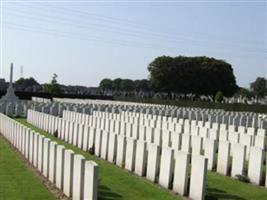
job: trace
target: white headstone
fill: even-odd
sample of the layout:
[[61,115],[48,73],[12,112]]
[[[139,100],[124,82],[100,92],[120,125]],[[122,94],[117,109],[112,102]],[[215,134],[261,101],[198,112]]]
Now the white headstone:
[[192,156],[191,176],[190,183],[190,188],[189,197],[192,199],[200,200],[204,200],[205,198],[206,183],[207,165],[207,159],[203,156]]

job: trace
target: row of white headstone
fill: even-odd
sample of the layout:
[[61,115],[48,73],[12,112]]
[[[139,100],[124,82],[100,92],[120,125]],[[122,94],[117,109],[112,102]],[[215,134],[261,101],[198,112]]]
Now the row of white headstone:
[[[192,114],[201,118],[203,118],[203,115],[210,114],[212,118],[226,116],[226,118],[222,121],[226,122],[228,117],[229,118],[233,119],[229,121],[240,119],[239,120],[246,120],[245,121],[250,120],[253,118],[258,121],[265,115],[249,112],[237,112],[225,111],[222,109],[215,109],[187,107],[180,107],[172,105],[167,105],[153,104],[143,103],[116,101],[104,100],[82,99],[73,99],[53,98],[53,101],[56,102],[66,104],[72,104],[81,107],[92,106],[92,105],[96,106],[97,105],[103,108],[114,108],[131,111],[137,112],[142,110],[142,112],[146,110],[145,114],[146,113],[151,113],[150,110],[154,113],[168,113],[173,116],[178,114],[181,118],[181,113],[183,118],[186,116],[191,119]],[[242,123],[244,125],[244,121]],[[266,114],[265,117],[266,119]]]
[[[192,199],[204,199],[205,195],[207,164],[207,160],[204,156],[198,155],[191,155],[188,153],[180,151],[175,151],[171,148],[162,148],[155,144],[142,141],[131,138],[111,132],[104,131],[99,128],[94,128],[87,125],[72,122],[53,116],[31,110],[28,110],[28,122],[52,134],[57,131],[58,138],[76,146],[86,151],[94,150],[95,155],[101,158],[135,173],[140,176],[144,176],[149,180],[153,182],[157,182],[162,186],[182,195],[188,195]],[[191,166],[191,174],[189,172]]]
[[[180,125],[182,125],[186,128],[184,132],[188,131],[189,132],[191,127],[196,127],[203,128],[229,131],[252,135],[264,135],[266,131],[265,130],[265,129],[241,126],[230,125],[222,123],[213,123],[209,121],[195,120],[183,119],[185,118],[171,117],[163,116],[147,114],[138,113],[138,115],[134,115],[134,113],[130,112],[114,113],[110,113],[97,111],[93,111],[93,115],[110,119],[114,119],[119,120],[130,123],[136,123],[148,126],[152,126],[154,128],[160,128],[168,130],[169,129],[175,131],[180,130]],[[77,118],[81,120],[81,115],[80,118]],[[63,114],[64,116],[64,112],[63,110]]]
[[[265,157],[264,146],[265,136],[255,136],[255,146],[250,146],[251,142],[248,143],[245,139],[248,138],[250,142],[253,136],[245,134],[241,134],[241,144],[224,140],[218,140],[200,137],[198,136],[186,134],[180,134],[176,132],[161,131],[151,131],[151,129],[147,127],[139,130],[139,134],[145,135],[140,138],[137,134],[131,134],[132,129],[126,126],[126,129],[122,128],[122,125],[118,126],[119,128],[112,129],[111,125],[104,124],[110,122],[104,118],[87,115],[68,111],[64,111],[63,115],[70,123],[76,122],[76,125],[70,125],[75,133],[77,132],[79,124],[88,125],[98,130],[103,130],[107,132],[114,132],[119,134],[117,135],[125,136],[142,141],[146,141],[148,144],[153,143],[161,147],[171,147],[174,151],[179,150],[196,155],[204,155],[208,160],[208,169],[211,170],[215,168],[216,155],[218,151],[217,162],[217,172],[226,175],[231,175],[232,177],[236,177],[236,175],[248,175],[252,182],[258,185],[263,184],[264,178],[264,161]],[[246,173],[245,160],[249,161],[248,170]],[[147,136],[146,133],[150,133]]]
[[47,98],[36,97],[32,97],[32,101],[36,102],[47,103],[51,103],[51,99]]
[[46,137],[28,128],[3,114],[0,114],[0,132],[13,146],[17,148],[20,153],[45,177],[59,189],[68,197],[70,197],[74,200],[97,200],[98,176],[98,166],[95,162],[86,160],[82,155],[76,154],[71,150],[67,149],[62,145],[60,145]]
[[[237,143],[238,144],[245,145],[247,149],[246,154],[246,160],[249,160],[250,147],[257,147],[265,150],[265,129],[258,129],[258,133],[256,136],[244,133],[240,133],[225,129],[225,126],[217,126],[217,128],[209,128],[201,126],[191,125],[187,123],[183,124],[179,122],[173,124],[175,128],[164,126],[156,126],[162,122],[156,123],[150,123],[151,121],[145,119],[141,121],[127,118],[129,120],[124,120],[124,117],[117,117],[111,118],[115,115],[104,115],[98,112],[94,112],[94,115],[88,115],[81,113],[63,110],[63,119],[80,123],[87,124],[96,128],[100,128],[104,130],[113,132],[131,137],[135,139],[139,139],[155,143],[161,146],[172,147],[178,150],[182,149],[187,152],[191,147],[195,146],[190,144],[190,146],[183,149],[183,140],[189,140],[186,138],[200,140],[201,150],[202,152],[204,149],[204,144],[207,139],[211,140],[220,141],[229,141],[232,145]],[[162,136],[164,131],[164,137]],[[174,139],[177,142],[173,142]],[[231,150],[231,156],[233,151]]]

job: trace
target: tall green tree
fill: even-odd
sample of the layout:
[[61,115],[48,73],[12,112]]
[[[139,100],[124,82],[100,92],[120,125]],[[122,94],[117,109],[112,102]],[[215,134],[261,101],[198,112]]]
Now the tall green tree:
[[15,87],[17,86],[26,88],[25,87],[39,86],[40,85],[34,78],[30,77],[31,78],[21,78],[14,82],[16,83],[14,83]]
[[54,73],[52,79],[50,83],[44,84],[43,85],[43,91],[46,93],[54,94],[58,94],[61,93],[61,90],[59,85],[57,81],[57,79],[58,75]]
[[258,96],[261,97],[267,96],[267,79],[266,79],[262,77],[257,77],[257,78],[254,82],[253,81],[250,85],[251,88],[253,93]]
[[134,81],[135,87],[136,90],[139,91],[148,91],[150,90],[149,81],[146,79],[142,79],[140,80],[136,80]]
[[135,85],[133,80],[127,79],[122,79],[120,83],[120,89],[123,91],[131,91],[135,90]]
[[237,88],[236,82],[232,67],[230,64],[222,60],[218,60],[213,58],[203,57],[188,57],[182,56],[174,57],[166,56],[162,56],[155,59],[149,64],[148,69],[150,73],[150,80],[152,88],[156,91],[163,92],[169,92],[184,93],[205,94],[214,95],[220,90],[225,96],[229,96],[233,95]]
[[99,86],[101,90],[112,90],[113,88],[113,81],[110,79],[106,78],[104,79],[100,82]]
[[117,78],[113,80],[112,85],[113,89],[119,91],[121,90],[121,83],[122,79],[121,78]]

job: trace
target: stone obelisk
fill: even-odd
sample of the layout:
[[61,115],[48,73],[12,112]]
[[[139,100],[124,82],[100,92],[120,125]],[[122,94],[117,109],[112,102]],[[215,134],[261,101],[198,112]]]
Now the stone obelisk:
[[10,72],[10,77],[9,86],[7,90],[7,94],[6,92],[5,96],[3,96],[1,100],[7,101],[11,102],[18,101],[18,97],[15,95],[13,87],[13,63],[11,63]]

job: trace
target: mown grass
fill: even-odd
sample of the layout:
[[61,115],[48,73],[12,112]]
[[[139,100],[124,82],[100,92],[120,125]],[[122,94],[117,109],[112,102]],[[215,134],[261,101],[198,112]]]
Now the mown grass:
[[0,137],[0,199],[3,200],[55,200],[55,198],[48,190],[38,179],[38,178],[34,176],[33,172],[28,169],[23,163],[23,161],[16,152],[11,149],[11,148],[4,139]]
[[[99,199],[111,199],[118,200],[122,199],[129,200],[157,200],[182,199],[182,198],[169,192],[168,191],[153,184],[143,178],[134,175],[108,162],[98,158],[71,145],[58,139],[51,135],[27,123],[25,119],[15,119],[25,125],[57,142],[58,143],[63,145],[67,148],[72,149],[76,153],[81,154],[87,158],[87,159],[96,161],[99,166],[100,178]],[[220,200],[218,199],[227,200],[267,200],[267,189],[233,179],[229,177],[223,176],[213,172],[209,172],[208,174],[206,199],[211,200]]]

